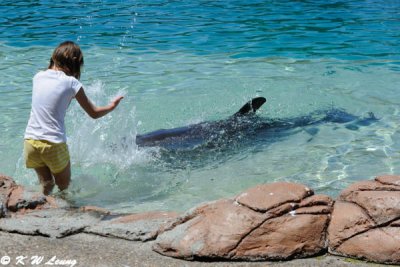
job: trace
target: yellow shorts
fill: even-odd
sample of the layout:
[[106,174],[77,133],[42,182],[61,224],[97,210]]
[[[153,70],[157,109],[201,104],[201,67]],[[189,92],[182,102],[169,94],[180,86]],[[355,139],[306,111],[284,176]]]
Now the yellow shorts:
[[43,140],[36,140],[26,139],[24,143],[24,151],[26,166],[28,168],[38,168],[47,166],[53,174],[57,174],[64,170],[67,166],[70,160],[70,158],[67,143],[53,143]]

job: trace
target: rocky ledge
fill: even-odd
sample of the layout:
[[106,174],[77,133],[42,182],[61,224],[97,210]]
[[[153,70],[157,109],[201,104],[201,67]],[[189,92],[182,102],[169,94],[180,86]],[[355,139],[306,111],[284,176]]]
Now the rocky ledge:
[[283,182],[261,185],[251,188],[235,197],[202,204],[180,215],[173,212],[151,212],[136,214],[118,214],[95,207],[72,207],[63,200],[27,190],[14,182],[12,178],[0,175],[0,231],[19,234],[52,238],[61,238],[82,233],[142,242],[153,240],[153,250],[163,255],[188,260],[233,260],[238,261],[283,260],[310,257],[327,253],[375,262],[393,264],[400,264],[400,176],[380,176],[371,181],[358,182],[345,189],[335,201],[328,196],[315,194],[312,189],[300,184]]
[[331,218],[332,218],[328,229],[329,252],[333,254],[363,259],[376,262],[396,264],[400,264],[400,176],[381,176],[372,181],[363,181],[353,184],[342,192],[335,203]]

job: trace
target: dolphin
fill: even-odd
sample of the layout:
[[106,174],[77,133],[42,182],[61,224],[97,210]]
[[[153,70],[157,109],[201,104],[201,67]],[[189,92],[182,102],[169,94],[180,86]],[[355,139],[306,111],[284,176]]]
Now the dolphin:
[[370,112],[367,117],[361,117],[347,113],[344,109],[333,108],[322,110],[318,110],[307,115],[290,118],[277,119],[263,118],[255,115],[256,111],[266,102],[266,98],[262,97],[257,97],[252,99],[245,104],[235,113],[226,119],[222,120],[192,124],[187,126],[170,129],[161,129],[136,136],[136,144],[140,147],[157,147],[164,148],[168,150],[190,150],[194,148],[211,148],[219,146],[226,146],[237,140],[244,140],[253,136],[268,135],[269,138],[271,130],[276,135],[283,135],[290,130],[297,129],[303,130],[310,134],[311,137],[317,134],[319,130],[310,126],[328,122],[332,123],[345,124],[345,127],[350,130],[356,130],[360,127],[369,125],[377,120],[374,114]]
[[200,123],[172,129],[162,129],[136,136],[136,144],[139,146],[157,146],[167,148],[192,148],[210,141],[215,137],[222,135],[226,133],[240,129],[240,123],[243,117],[253,115],[267,100],[263,97],[256,97],[244,104],[237,112],[227,119],[218,121]]

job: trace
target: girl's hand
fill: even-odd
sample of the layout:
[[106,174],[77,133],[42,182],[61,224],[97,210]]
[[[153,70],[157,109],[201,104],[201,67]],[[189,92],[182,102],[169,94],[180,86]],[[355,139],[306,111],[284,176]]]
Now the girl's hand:
[[110,104],[111,111],[112,110],[114,109],[119,105],[120,101],[124,98],[123,96],[119,96],[115,98]]

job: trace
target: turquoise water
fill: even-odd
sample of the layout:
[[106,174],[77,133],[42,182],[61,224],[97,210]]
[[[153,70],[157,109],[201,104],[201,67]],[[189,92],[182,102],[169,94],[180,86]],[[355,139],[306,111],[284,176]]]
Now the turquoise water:
[[[400,79],[400,1],[394,1],[185,1],[5,1],[0,2],[0,68],[2,75],[0,82],[0,172],[14,177],[20,183],[37,189],[37,179],[32,171],[24,167],[22,156],[22,140],[30,109],[31,79],[36,72],[46,67],[52,51],[57,44],[67,39],[79,42],[85,55],[85,65],[82,80],[88,95],[99,105],[105,104],[116,95],[122,94],[126,97],[117,111],[98,121],[90,120],[73,102],[66,118],[73,172],[71,198],[79,205],[91,204],[122,211],[169,210],[184,210],[200,202],[231,196],[256,184],[283,180],[304,183],[319,192],[334,196],[350,183],[384,173],[399,173]],[[257,114],[264,118],[283,118],[305,115],[316,110],[332,107],[341,108],[357,116],[364,116],[371,111],[379,118],[378,122],[355,130],[333,123],[317,124],[317,134],[310,135],[311,127],[301,127],[280,138],[250,142],[234,141],[229,147],[181,153],[154,148],[138,148],[134,142],[136,134],[163,128],[173,128],[199,122],[223,119],[234,113],[247,101],[256,96],[264,96],[268,101]]]

